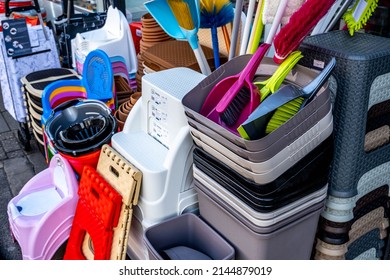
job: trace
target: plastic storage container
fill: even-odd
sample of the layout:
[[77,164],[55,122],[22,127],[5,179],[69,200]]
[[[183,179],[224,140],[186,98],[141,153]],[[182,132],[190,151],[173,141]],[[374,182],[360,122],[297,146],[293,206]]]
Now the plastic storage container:
[[234,248],[198,216],[191,213],[187,213],[175,217],[150,227],[145,232],[144,238],[148,249],[150,259],[194,260],[230,260],[234,259],[235,253]]

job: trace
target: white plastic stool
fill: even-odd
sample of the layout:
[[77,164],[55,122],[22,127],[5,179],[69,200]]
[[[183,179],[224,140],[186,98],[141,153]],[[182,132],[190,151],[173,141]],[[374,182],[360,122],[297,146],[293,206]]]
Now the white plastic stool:
[[[142,239],[142,232],[136,232],[137,227],[141,231],[152,225],[174,216],[197,209],[198,205],[197,194],[193,186],[192,163],[193,141],[189,131],[189,127],[181,101],[185,94],[198,84],[205,76],[193,70],[186,68],[174,68],[145,75],[142,79],[142,96],[133,108],[125,123],[123,131],[115,134],[112,138],[112,147],[143,173],[143,179],[139,201],[134,210],[135,220],[140,222],[142,226],[134,227],[130,233],[128,249],[134,246],[144,246]],[[144,247],[144,251],[135,257],[128,252],[131,258],[148,259],[147,251]],[[132,243],[134,239],[141,240],[138,244]]]

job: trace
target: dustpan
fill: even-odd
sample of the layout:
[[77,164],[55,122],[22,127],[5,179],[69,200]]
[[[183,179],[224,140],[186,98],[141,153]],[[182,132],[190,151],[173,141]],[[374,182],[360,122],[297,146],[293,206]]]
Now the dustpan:
[[154,18],[165,32],[172,37],[178,40],[187,40],[192,48],[197,59],[199,65],[203,74],[208,75],[212,72],[211,71],[201,47],[198,40],[198,35],[197,35],[200,23],[200,13],[199,0],[187,0],[182,2],[188,6],[188,10],[192,18],[186,20],[192,20],[193,25],[193,29],[189,30],[181,27],[170,6],[167,0],[155,0],[144,3],[144,5],[149,12]]
[[301,106],[302,109],[308,101],[315,95],[325,82],[330,75],[336,63],[335,58],[332,58],[328,64],[315,79],[303,88],[301,89],[294,85],[290,84],[283,87],[263,101],[259,107],[249,116],[247,120],[240,125],[237,130],[243,138],[252,140],[262,138],[265,134],[265,129],[275,110],[287,103],[298,98],[304,97],[304,101]]

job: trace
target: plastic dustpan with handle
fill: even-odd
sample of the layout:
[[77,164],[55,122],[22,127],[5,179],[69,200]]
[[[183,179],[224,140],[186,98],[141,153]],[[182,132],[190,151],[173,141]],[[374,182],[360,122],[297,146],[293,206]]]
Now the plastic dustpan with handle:
[[[262,44],[251,58],[250,60],[243,70],[237,74],[225,78],[220,81],[213,87],[202,106],[200,113],[209,119],[225,128],[233,133],[237,134],[237,128],[256,108],[260,103],[260,97],[258,93],[257,87],[253,85],[252,80],[261,61],[267,52],[271,44]],[[227,107],[230,102],[239,94],[240,90],[245,85],[249,91],[244,93],[249,95],[246,104],[244,104],[243,109],[238,118],[234,124],[228,124],[221,119],[221,112],[218,111],[218,107]],[[236,101],[232,101],[236,105]],[[240,99],[243,97],[236,97]]]
[[305,99],[301,107],[302,109],[307,101],[311,99],[318,91],[330,75],[336,63],[335,57],[333,58],[317,77],[302,89],[294,85],[290,84],[283,87],[263,101],[259,107],[250,115],[246,121],[239,126],[237,130],[243,138],[252,140],[262,138],[265,134],[265,129],[275,110],[281,106],[297,98],[302,97]]

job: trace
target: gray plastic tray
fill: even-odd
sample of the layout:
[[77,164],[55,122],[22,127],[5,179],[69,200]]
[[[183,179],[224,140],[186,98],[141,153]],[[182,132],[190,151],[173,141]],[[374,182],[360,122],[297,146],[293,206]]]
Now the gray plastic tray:
[[[249,61],[251,55],[242,55],[234,58],[220,67],[202,81],[184,96],[182,102],[187,118],[191,118],[212,130],[221,136],[220,138],[224,138],[234,144],[250,151],[259,151],[271,148],[277,151],[282,149],[295,140],[307,130],[315,124],[310,122],[306,123],[305,120],[314,113],[328,100],[330,93],[326,83],[320,90],[316,97],[293,117],[273,132],[258,140],[246,140],[200,114],[201,108],[211,89],[223,78],[239,73]],[[319,72],[299,65],[296,65],[292,71],[287,76],[285,81],[301,86],[308,84]],[[271,76],[277,68],[276,64],[272,62],[272,59],[264,58],[255,75],[267,76]]]
[[[251,151],[236,145],[218,133],[197,121],[196,119],[188,118],[188,121],[193,138],[196,137],[204,142],[208,143],[216,149],[221,151],[226,149],[237,158],[241,157],[244,161],[246,160],[255,163],[268,161],[280,152],[302,137],[306,133],[311,130],[332,111],[330,96],[318,109],[318,110],[307,118],[296,128],[290,133],[293,133],[299,127],[306,127],[301,130],[301,135],[295,134],[292,139],[296,139],[291,141],[290,140],[290,134],[281,139],[278,140],[279,144],[273,145],[264,150],[255,151]],[[319,98],[325,97],[325,95],[321,95]],[[280,148],[280,150],[276,149]]]

